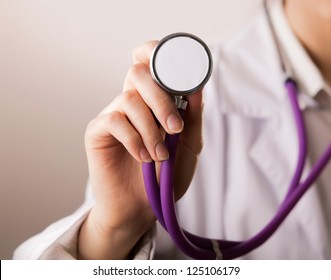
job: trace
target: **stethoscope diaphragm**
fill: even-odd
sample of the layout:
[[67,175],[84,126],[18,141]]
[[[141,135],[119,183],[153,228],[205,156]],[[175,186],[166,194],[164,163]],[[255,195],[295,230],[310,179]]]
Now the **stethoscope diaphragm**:
[[208,81],[212,71],[212,58],[210,50],[202,40],[196,36],[188,33],[175,33],[167,36],[161,40],[154,50],[150,60],[150,70],[153,78],[158,85],[171,95],[176,96],[184,96],[192,94],[201,89]]

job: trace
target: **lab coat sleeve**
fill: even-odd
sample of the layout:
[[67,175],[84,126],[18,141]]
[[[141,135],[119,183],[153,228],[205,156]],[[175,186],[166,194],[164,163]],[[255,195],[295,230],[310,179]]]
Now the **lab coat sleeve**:
[[[38,259],[50,259],[69,260],[73,260],[77,259],[77,255],[78,233],[82,224],[85,219],[86,214],[75,223],[71,226],[69,230],[62,235],[45,250]],[[143,259],[152,259],[154,251],[153,249],[154,229],[152,229],[145,234],[136,245],[133,249],[131,255],[134,260]]]
[[[78,245],[78,237],[80,229],[94,203],[94,199],[92,193],[90,185],[88,185],[86,193],[86,199],[79,209],[76,210],[73,214],[58,221],[52,224],[42,232],[32,237],[19,246],[15,251],[13,258],[16,259],[45,259],[72,260],[77,259]],[[143,236],[133,249],[131,255],[133,259],[152,259],[154,254],[155,246],[156,229],[152,228]]]

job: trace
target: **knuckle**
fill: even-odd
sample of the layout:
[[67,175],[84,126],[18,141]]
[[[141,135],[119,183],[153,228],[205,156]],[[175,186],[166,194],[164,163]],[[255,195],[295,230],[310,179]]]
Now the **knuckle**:
[[122,121],[123,117],[122,113],[121,113],[118,111],[113,111],[109,113],[106,117],[106,125],[109,127],[113,126],[115,122],[116,123]]
[[156,99],[155,100],[155,105],[158,107],[163,108],[172,107],[173,103],[170,96],[167,94],[163,94],[165,95],[158,95],[160,96]]
[[85,141],[90,138],[90,137],[95,126],[95,124],[96,120],[94,119],[93,119],[89,121],[86,127],[84,137]]
[[138,102],[139,98],[140,100],[139,94],[135,89],[131,89],[126,91],[122,94],[121,98],[122,96],[122,101],[124,104],[129,103],[133,103]]
[[135,47],[132,51],[132,58],[134,62],[139,63],[137,62],[141,61],[140,55],[141,51],[141,48],[144,46],[142,45]]
[[202,135],[198,141],[196,152],[197,156],[198,154],[199,156],[202,151],[204,145],[204,141],[202,137]]
[[165,95],[159,95],[159,98],[155,99],[155,108],[157,108],[163,112],[164,112],[165,115],[168,115],[173,112],[176,111],[176,107],[175,104],[171,98],[168,94],[163,94]]
[[95,141],[98,130],[98,128],[100,125],[100,117],[97,117],[89,121],[86,127],[84,135],[84,142],[86,149],[88,149],[92,147],[96,144],[96,141]]
[[[126,117],[125,116],[122,112],[118,111],[113,111],[108,114],[106,118],[106,124],[111,130],[113,126],[117,127],[117,126],[120,122],[124,122],[126,121]],[[123,144],[124,144],[130,147],[134,147],[139,143],[141,139],[139,134],[136,132],[126,133],[124,140],[123,138]]]
[[136,77],[140,77],[141,75],[146,73],[147,71],[149,74],[149,70],[148,65],[147,65],[143,63],[138,63],[131,66],[128,72],[128,77],[135,79]]
[[123,142],[124,142],[125,146],[130,147],[132,148],[130,149],[136,149],[134,148],[140,146],[141,140],[141,139],[138,133],[132,133],[128,135],[127,136]]
[[132,55],[133,61],[137,61],[138,59],[138,51],[140,46],[135,47],[132,51]]
[[159,42],[158,40],[151,40],[146,42],[145,42],[144,46],[146,49],[148,54],[149,53],[151,54],[154,49]]
[[156,40],[150,40],[152,41],[148,41],[134,48],[132,52],[132,57],[134,61],[139,62],[147,62],[149,61],[149,57],[155,47],[158,43],[158,41]]

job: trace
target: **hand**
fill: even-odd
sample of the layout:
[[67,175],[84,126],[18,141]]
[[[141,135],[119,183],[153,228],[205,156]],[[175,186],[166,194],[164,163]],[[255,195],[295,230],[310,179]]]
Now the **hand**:
[[[202,93],[198,92],[188,98],[189,105],[185,117],[185,126],[171,97],[159,87],[152,79],[149,69],[149,58],[158,41],[151,41],[137,48],[133,53],[134,63],[128,72],[124,85],[122,93],[93,120],[88,125],[85,137],[85,143],[91,183],[96,197],[96,202],[81,230],[79,240],[79,253],[81,258],[125,258],[142,235],[154,225],[155,218],[148,201],[144,187],[141,168],[141,164],[152,160],[159,162],[168,158],[168,152],[163,144],[165,132],[172,134],[181,132],[176,161],[175,186],[176,198],[181,197],[187,189],[193,176],[198,154],[202,147],[201,133],[202,113]],[[156,123],[155,118],[161,126]]]

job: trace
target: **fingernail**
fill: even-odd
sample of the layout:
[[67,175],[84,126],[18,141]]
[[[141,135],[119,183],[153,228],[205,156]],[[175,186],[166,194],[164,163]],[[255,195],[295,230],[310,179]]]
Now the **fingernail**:
[[182,131],[184,126],[184,123],[180,116],[178,114],[172,113],[167,119],[167,125],[170,130],[174,133],[178,133]]
[[163,161],[168,159],[169,157],[169,153],[167,149],[166,148],[163,143],[158,143],[156,147],[156,155],[159,161]]
[[142,149],[141,147],[140,153],[140,157],[142,161],[148,163],[152,161],[152,159],[150,155],[144,146]]

